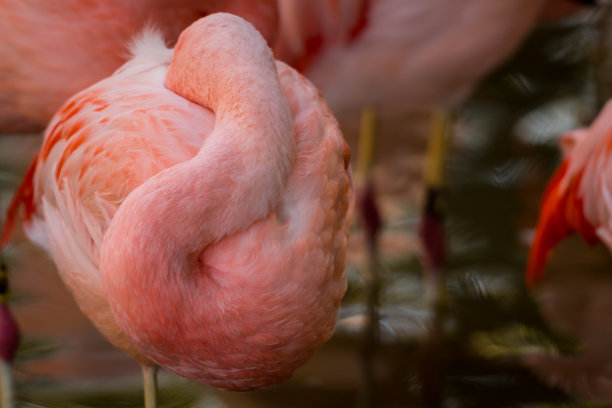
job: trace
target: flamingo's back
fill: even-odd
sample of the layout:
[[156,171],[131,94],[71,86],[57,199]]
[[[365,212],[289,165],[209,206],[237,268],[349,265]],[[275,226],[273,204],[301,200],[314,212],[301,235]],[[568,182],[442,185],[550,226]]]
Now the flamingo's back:
[[336,114],[359,110],[364,105],[378,107],[387,111],[427,106],[434,104],[451,104],[463,100],[483,76],[513,53],[534,25],[546,0],[491,1],[487,0],[315,0],[308,1],[284,0],[279,3],[281,22],[279,38],[275,46],[277,57],[299,68],[323,93]]

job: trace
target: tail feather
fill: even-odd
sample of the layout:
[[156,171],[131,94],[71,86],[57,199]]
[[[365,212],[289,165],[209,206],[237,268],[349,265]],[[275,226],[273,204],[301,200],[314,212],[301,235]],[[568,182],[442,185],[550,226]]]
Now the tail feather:
[[38,156],[36,156],[33,161],[28,170],[21,185],[15,193],[7,210],[6,219],[0,238],[0,248],[4,248],[11,239],[14,232],[16,221],[19,216],[19,210],[23,204],[25,210],[24,219],[30,220],[35,210],[33,178],[38,162]]
[[599,241],[596,234],[595,229],[585,217],[583,211],[583,200],[578,193],[582,173],[566,184],[563,182],[569,163],[566,159],[557,170],[551,179],[544,193],[534,241],[531,247],[527,268],[526,279],[527,288],[531,288],[544,277],[547,259],[554,248],[566,237],[577,232],[591,245]]

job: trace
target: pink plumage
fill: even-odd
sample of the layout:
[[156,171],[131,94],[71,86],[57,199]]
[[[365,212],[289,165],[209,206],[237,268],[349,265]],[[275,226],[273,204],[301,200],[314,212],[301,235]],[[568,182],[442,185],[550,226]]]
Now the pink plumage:
[[322,91],[331,108],[337,114],[360,110],[364,106],[373,106],[390,112],[429,106],[455,104],[465,99],[481,79],[515,52],[537,22],[542,13],[557,17],[573,12],[577,7],[570,7],[565,0],[312,0],[284,0],[279,3],[280,29],[275,48],[277,58],[297,67]]
[[130,40],[147,26],[161,31],[167,44],[174,44],[181,31],[197,19],[211,13],[222,11],[238,15],[253,23],[272,45],[276,34],[277,13],[275,0],[65,0],[56,1],[36,0],[0,0],[0,132],[36,131],[44,129],[53,115],[67,99],[75,93],[110,75],[130,57],[128,46]]
[[337,123],[317,90],[304,78],[283,63],[276,62],[261,35],[241,18],[227,14],[215,14],[199,20],[183,32],[174,51],[166,49],[159,38],[149,34],[135,43],[135,56],[112,76],[77,94],[55,115],[46,132],[43,147],[8,213],[15,219],[19,205],[25,204],[24,226],[29,237],[47,248],[84,313],[113,344],[146,365],[157,363],[185,377],[224,388],[240,390],[256,389],[283,381],[333,334],[339,304],[346,287],[343,275],[352,204],[352,182],[348,165],[349,151]]
[[545,276],[547,262],[556,246],[570,235],[579,234],[589,245],[602,244],[612,252],[612,101],[608,101],[590,126],[570,131],[563,135],[561,142],[564,160],[550,180],[542,198],[539,217],[530,253],[526,277],[529,288],[538,285],[540,311],[551,326],[579,341],[579,351],[571,355],[529,354],[522,358],[525,364],[552,384],[573,393],[578,393],[598,401],[612,402],[612,394],[610,390],[610,362],[609,353],[612,335],[609,329],[611,278],[595,276],[581,269],[546,283]]

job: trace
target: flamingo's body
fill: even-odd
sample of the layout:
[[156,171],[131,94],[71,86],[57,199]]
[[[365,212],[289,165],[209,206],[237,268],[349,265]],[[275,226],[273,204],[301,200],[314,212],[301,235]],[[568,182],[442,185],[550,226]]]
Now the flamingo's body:
[[240,15],[255,25],[272,45],[276,32],[277,14],[275,0],[132,0],[93,0],[89,1],[75,0],[50,1],[42,0],[0,0],[0,132],[41,130],[45,127],[52,116],[67,99],[77,92],[110,75],[130,57],[128,45],[133,37],[149,25],[162,31],[166,43],[174,44],[181,31],[194,21],[213,12],[224,11]]
[[298,67],[323,93],[335,113],[360,110],[362,106],[372,106],[387,110],[454,104],[463,100],[482,77],[504,61],[516,50],[544,12],[556,16],[574,11],[576,6],[558,10],[559,3],[565,4],[566,0],[363,0],[284,0],[279,3],[281,27],[275,49],[278,58]]
[[294,70],[274,60],[262,37],[239,17],[217,13],[198,21],[183,33],[173,54],[159,39],[148,35],[137,44],[134,57],[113,75],[71,98],[50,122],[43,146],[9,212],[9,220],[15,218],[18,205],[26,205],[24,224],[29,237],[47,247],[82,310],[111,342],[146,365],[154,362],[188,378],[230,389],[253,389],[283,381],[331,336],[346,283],[343,278],[352,194],[347,148],[336,122],[317,90]]

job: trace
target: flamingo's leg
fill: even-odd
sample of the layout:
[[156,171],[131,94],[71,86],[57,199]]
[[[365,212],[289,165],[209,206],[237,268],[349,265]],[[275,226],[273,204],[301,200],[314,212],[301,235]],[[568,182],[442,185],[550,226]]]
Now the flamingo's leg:
[[142,367],[143,378],[144,400],[144,408],[157,408],[157,376],[158,366],[146,365],[143,364]]

